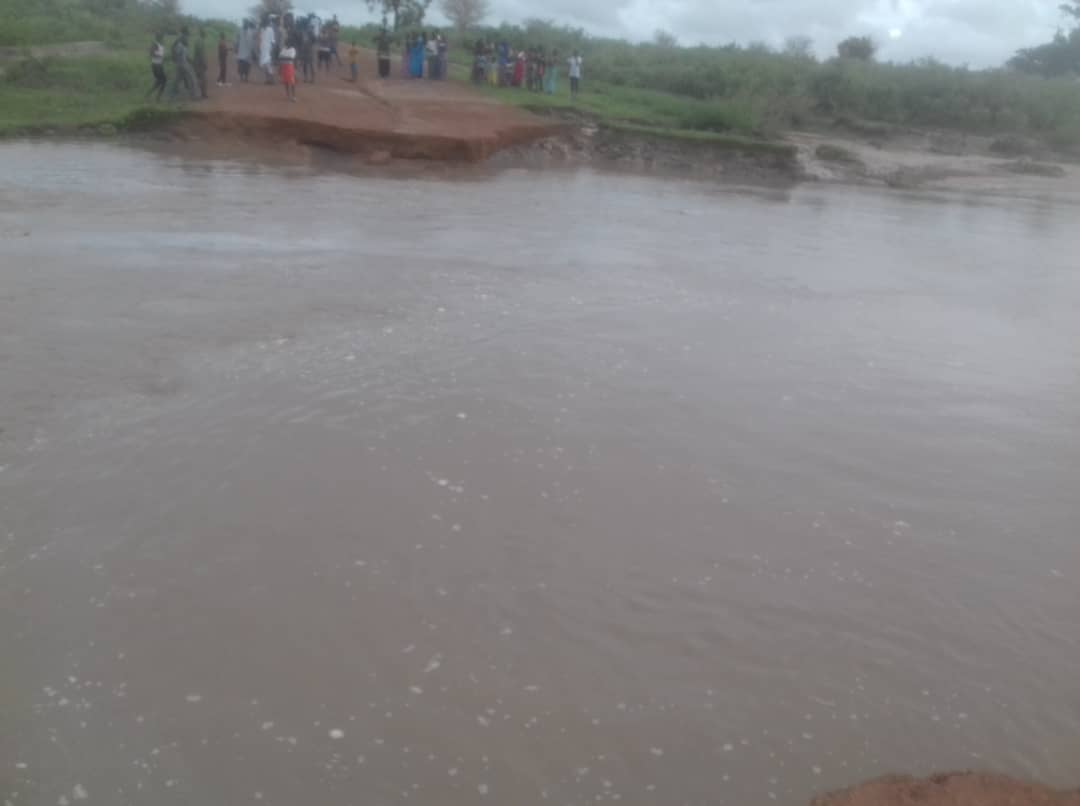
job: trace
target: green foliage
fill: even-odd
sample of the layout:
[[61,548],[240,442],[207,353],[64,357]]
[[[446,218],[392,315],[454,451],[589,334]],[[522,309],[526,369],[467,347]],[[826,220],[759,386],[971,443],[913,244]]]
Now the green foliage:
[[383,17],[390,21],[392,30],[396,31],[420,26],[423,22],[426,13],[431,4],[432,0],[365,0],[370,11],[381,11]]
[[183,112],[175,107],[144,107],[144,97],[152,82],[146,57],[140,50],[120,53],[74,59],[52,58],[28,60],[9,67],[0,81],[0,135],[46,131],[77,131],[107,126],[123,130],[146,129],[172,119]]
[[1067,35],[1059,31],[1051,42],[1034,47],[1020,50],[1009,60],[1008,65],[1015,70],[1045,77],[1053,77],[1071,75],[1080,75],[1080,27]]
[[864,36],[860,37],[849,37],[838,44],[837,49],[838,56],[842,59],[847,59],[868,62],[873,60],[877,51],[877,46],[871,37]]

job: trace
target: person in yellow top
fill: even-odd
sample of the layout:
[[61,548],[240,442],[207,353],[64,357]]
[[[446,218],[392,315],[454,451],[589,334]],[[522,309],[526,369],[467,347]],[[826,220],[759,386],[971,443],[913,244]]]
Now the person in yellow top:
[[353,41],[349,49],[348,53],[350,64],[350,69],[353,83],[358,80],[359,70],[358,60],[359,58],[359,49],[356,41]]

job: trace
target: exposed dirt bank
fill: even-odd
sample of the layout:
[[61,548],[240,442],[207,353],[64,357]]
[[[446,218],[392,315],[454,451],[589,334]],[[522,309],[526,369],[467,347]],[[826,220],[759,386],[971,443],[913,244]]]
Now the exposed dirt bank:
[[[296,103],[287,102],[282,87],[263,84],[255,70],[252,83],[210,88],[210,100],[191,106],[192,115],[173,129],[176,135],[203,138],[211,137],[316,146],[378,162],[401,159],[480,161],[502,149],[553,134],[561,125],[494,101],[456,83],[367,78],[351,83],[342,69],[319,73],[316,83],[299,83]],[[376,68],[371,52],[362,54],[361,76],[374,76]]]
[[968,772],[940,774],[922,780],[907,776],[888,776],[849,789],[815,798],[810,806],[1080,806],[1080,790],[1069,792],[1058,792],[1037,784],[1019,781],[1003,776]]
[[821,181],[905,189],[926,188],[957,188],[998,192],[1041,192],[1049,190],[1080,194],[1080,167],[1064,155],[1049,153],[1029,144],[1018,151],[999,151],[1001,140],[944,134],[906,132],[868,139],[843,130],[820,133],[793,132],[776,141],[717,137],[671,136],[639,130],[611,129],[585,120],[564,121],[565,127],[555,134],[496,155],[495,164],[522,164],[539,168],[555,164],[598,167],[703,178],[784,184],[802,181]]

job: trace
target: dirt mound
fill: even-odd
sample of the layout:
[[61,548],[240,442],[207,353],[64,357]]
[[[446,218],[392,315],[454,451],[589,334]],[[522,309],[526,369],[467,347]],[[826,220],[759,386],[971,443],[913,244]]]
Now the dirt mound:
[[1069,792],[1057,792],[1046,787],[997,775],[973,773],[943,773],[922,780],[907,776],[891,776],[875,780],[850,789],[818,797],[813,800],[811,806],[1080,806],[1080,790]]
[[475,161],[485,159],[499,150],[550,135],[558,127],[527,112],[500,103],[459,82],[376,78],[375,56],[365,50],[360,63],[361,80],[350,82],[347,67],[319,73],[316,83],[298,83],[296,104],[287,101],[282,86],[263,84],[260,72],[253,68],[251,84],[234,82],[228,87],[210,87],[210,100],[190,107],[206,134],[321,147],[344,153],[404,159]]

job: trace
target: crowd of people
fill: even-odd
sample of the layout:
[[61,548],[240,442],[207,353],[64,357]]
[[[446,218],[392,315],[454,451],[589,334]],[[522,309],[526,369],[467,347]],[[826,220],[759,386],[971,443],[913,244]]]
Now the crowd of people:
[[[475,45],[472,78],[476,84],[488,83],[493,86],[522,88],[532,92],[543,92],[553,96],[557,91],[560,72],[563,62],[557,49],[547,50],[539,46],[515,52],[506,42],[494,43],[480,40]],[[576,51],[566,60],[572,95],[576,96],[580,90],[583,62],[580,52]]]
[[[237,74],[241,82],[250,82],[253,66],[258,68],[266,85],[283,84],[287,100],[295,102],[298,70],[304,83],[314,83],[320,71],[327,73],[342,63],[338,50],[340,27],[336,16],[326,24],[314,14],[298,17],[288,13],[281,17],[266,14],[259,23],[245,19],[231,47],[224,33],[218,34],[217,49],[219,70],[217,86],[228,86],[229,50],[235,54]],[[561,68],[566,65],[572,97],[579,94],[584,61],[577,50],[564,63],[557,49],[547,50],[541,47],[515,50],[506,42],[497,43],[480,40],[474,46],[472,76],[474,83],[556,94]],[[208,60],[205,28],[199,27],[193,41],[189,29],[184,26],[167,51],[175,72],[171,84],[165,68],[166,52],[163,33],[155,36],[149,51],[153,83],[146,96],[161,101],[167,92],[170,100],[177,100],[182,93],[192,100],[207,99]],[[406,34],[403,44],[401,72],[402,78],[444,80],[449,76],[449,42],[440,32]],[[376,39],[378,71],[381,78],[391,77],[392,41],[385,27]],[[352,81],[359,79],[359,48],[354,41],[348,53]]]

